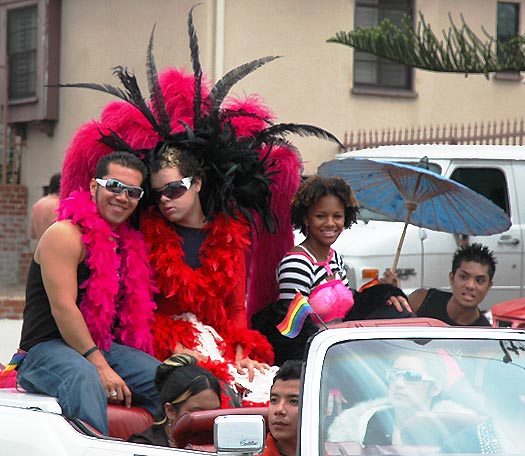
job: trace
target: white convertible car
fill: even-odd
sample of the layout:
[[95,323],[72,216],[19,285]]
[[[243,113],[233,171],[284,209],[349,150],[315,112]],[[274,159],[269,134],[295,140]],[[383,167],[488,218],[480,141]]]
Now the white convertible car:
[[[297,454],[303,456],[381,455],[482,454],[525,455],[525,332],[519,329],[448,327],[436,320],[415,318],[399,320],[383,320],[343,323],[319,332],[309,341],[301,383],[300,424]],[[265,433],[265,409],[240,409],[198,412],[182,416],[174,428],[178,441],[186,441],[186,450],[127,443],[124,439],[132,433],[141,431],[151,424],[151,417],[139,409],[129,411],[121,407],[110,407],[110,438],[95,435],[82,423],[63,416],[59,406],[53,398],[25,394],[11,390],[0,392],[0,455],[12,456],[134,456],[212,454],[256,454],[263,449]]]

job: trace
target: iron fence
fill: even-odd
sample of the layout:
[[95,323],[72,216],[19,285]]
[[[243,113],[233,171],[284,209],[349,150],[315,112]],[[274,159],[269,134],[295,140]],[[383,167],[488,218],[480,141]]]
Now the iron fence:
[[347,151],[375,147],[383,145],[428,144],[491,144],[514,145],[523,145],[525,137],[525,122],[523,118],[519,120],[477,122],[458,125],[457,124],[401,128],[387,128],[380,130],[359,130],[345,133],[343,142]]

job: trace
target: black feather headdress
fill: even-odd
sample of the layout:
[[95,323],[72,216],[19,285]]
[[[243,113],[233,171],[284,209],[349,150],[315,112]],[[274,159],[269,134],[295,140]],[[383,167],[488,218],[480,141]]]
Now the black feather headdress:
[[[199,44],[193,21],[193,7],[188,14],[188,27],[193,74],[191,105],[185,107],[192,115],[178,118],[176,112],[182,109],[167,106],[174,97],[171,86],[162,84],[157,70],[153,53],[153,28],[147,51],[147,76],[149,95],[148,102],[143,96],[135,76],[124,67],[118,66],[113,69],[123,88],[105,84],[85,83],[63,84],[59,87],[72,87],[93,89],[115,96],[137,109],[143,119],[118,131],[106,126],[99,127],[100,142],[111,149],[131,151],[145,160],[155,161],[169,146],[194,153],[204,172],[205,200],[202,208],[207,218],[212,218],[215,213],[222,212],[234,217],[242,213],[248,220],[253,221],[254,214],[258,214],[263,225],[271,232],[275,230],[275,218],[270,207],[272,177],[277,171],[270,157],[272,149],[284,145],[290,149],[295,149],[285,138],[291,133],[303,136],[314,136],[332,141],[343,147],[340,141],[330,132],[312,125],[288,123],[274,125],[266,111],[240,106],[226,106],[225,99],[234,85],[255,70],[280,57],[270,56],[254,60],[229,71],[209,91],[203,83],[203,74],[199,58]],[[136,136],[131,132],[133,128],[139,128],[144,140],[136,142]],[[258,123],[258,128],[239,128],[242,123]],[[181,104],[190,104],[187,98],[182,98]]]

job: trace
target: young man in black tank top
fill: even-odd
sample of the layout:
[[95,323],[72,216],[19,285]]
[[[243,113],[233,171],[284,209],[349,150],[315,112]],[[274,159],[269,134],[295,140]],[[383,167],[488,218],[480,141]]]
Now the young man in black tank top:
[[129,407],[132,403],[143,406],[155,414],[160,400],[153,381],[159,361],[145,352],[153,353],[150,324],[154,317],[151,271],[147,262],[146,248],[139,233],[130,226],[128,220],[136,209],[143,194],[142,186],[146,172],[144,164],[129,152],[115,152],[100,159],[88,189],[72,192],[61,204],[59,220],[46,230],[36,248],[28,277],[20,349],[27,353],[18,369],[18,383],[29,393],[43,393],[57,398],[65,415],[80,418],[103,434],[108,434],[107,403],[118,403]]
[[492,286],[496,263],[493,253],[488,247],[475,243],[457,250],[453,258],[452,271],[449,276],[452,289],[452,293],[434,289],[417,289],[409,297],[410,306],[418,316],[436,318],[454,326],[490,326],[490,323],[480,311],[479,306]]

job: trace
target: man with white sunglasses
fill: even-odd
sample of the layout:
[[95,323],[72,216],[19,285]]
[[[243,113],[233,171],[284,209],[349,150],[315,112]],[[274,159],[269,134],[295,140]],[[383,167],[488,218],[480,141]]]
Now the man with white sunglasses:
[[146,171],[145,165],[129,152],[115,152],[100,159],[88,191],[75,191],[61,201],[58,221],[46,231],[37,245],[28,275],[24,316],[19,353],[25,356],[18,368],[18,382],[27,392],[48,394],[57,398],[65,415],[82,419],[103,434],[108,434],[107,403],[121,403],[130,408],[132,403],[147,408],[153,415],[159,402],[153,380],[159,363],[152,355],[152,337],[150,331],[155,305],[152,299],[154,287],[142,235],[130,226],[129,220],[144,193],[142,187]]

